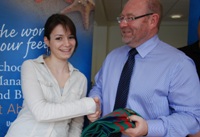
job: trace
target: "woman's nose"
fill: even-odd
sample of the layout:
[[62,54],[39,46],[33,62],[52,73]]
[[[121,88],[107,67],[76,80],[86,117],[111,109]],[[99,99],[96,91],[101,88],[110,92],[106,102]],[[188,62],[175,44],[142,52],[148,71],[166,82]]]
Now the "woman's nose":
[[70,39],[66,38],[64,40],[64,46],[69,46],[69,40]]

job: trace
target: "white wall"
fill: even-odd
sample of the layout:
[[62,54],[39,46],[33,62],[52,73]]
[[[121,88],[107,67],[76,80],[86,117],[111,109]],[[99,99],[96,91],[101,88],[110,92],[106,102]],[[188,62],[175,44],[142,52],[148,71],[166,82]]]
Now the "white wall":
[[105,58],[107,54],[107,44],[108,46],[107,41],[107,27],[105,26],[98,26],[94,25],[93,40],[93,44],[92,61],[92,69],[91,80],[94,81],[94,76],[97,72],[101,66],[103,61]]
[[174,24],[170,23],[165,23],[167,22],[163,23],[162,22],[161,27],[159,32],[159,36],[162,41],[163,39],[163,41],[168,43],[173,46],[178,48],[179,47],[185,46],[187,45],[188,37],[188,23],[172,23]]
[[[92,65],[92,69],[91,80],[94,81],[94,77],[100,68],[107,54],[113,49],[122,45],[123,44],[121,40],[120,30],[119,29],[118,24],[112,23],[107,26],[98,26],[98,24],[94,24],[93,42],[93,46]],[[177,23],[173,24],[169,23],[162,23],[160,28],[159,35],[160,39],[167,43],[168,43],[175,47],[181,47],[187,45],[188,23]]]

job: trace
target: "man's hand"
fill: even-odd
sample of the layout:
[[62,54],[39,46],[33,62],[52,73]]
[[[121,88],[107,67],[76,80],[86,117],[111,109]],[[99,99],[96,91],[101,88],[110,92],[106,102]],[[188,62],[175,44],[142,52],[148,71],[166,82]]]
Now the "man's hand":
[[130,121],[134,121],[136,126],[135,128],[129,128],[123,132],[122,133],[130,137],[135,137],[144,136],[148,134],[148,126],[146,121],[141,117],[136,115],[133,115],[129,117]]
[[200,130],[199,132],[193,135],[188,135],[188,137],[200,137]]
[[92,122],[96,121],[100,116],[101,114],[101,107],[100,103],[101,105],[99,98],[97,97],[95,97],[93,98],[96,104],[96,112],[92,114],[88,115],[87,114],[88,119]]

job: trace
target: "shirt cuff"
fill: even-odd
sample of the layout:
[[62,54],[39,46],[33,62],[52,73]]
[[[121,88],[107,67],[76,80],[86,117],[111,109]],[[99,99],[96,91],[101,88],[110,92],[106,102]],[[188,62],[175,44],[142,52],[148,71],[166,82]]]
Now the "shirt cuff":
[[148,132],[147,136],[164,136],[165,134],[165,132],[162,120],[149,120],[147,121],[148,127]]
[[92,99],[94,98],[86,97],[81,99],[83,100],[83,101],[85,105],[87,113],[90,114],[97,112],[96,111],[96,104],[94,100]]

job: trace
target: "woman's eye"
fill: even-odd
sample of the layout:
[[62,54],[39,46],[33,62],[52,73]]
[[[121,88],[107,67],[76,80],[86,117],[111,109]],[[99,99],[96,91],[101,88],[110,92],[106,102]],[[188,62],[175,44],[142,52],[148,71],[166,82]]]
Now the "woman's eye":
[[56,40],[62,40],[62,37],[57,37]]
[[67,38],[72,39],[76,38],[73,36],[75,35],[71,35]]

